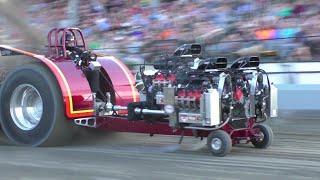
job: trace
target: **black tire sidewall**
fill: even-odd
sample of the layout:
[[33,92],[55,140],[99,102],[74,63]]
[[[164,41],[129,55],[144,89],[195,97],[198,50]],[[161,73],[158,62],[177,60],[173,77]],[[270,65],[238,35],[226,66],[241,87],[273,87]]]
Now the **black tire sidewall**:
[[[42,144],[47,140],[53,129],[56,123],[57,117],[57,113],[60,113],[62,111],[57,107],[60,105],[61,99],[57,98],[56,95],[58,90],[55,86],[50,73],[47,69],[39,64],[29,65],[17,69],[8,75],[1,89],[1,95],[0,99],[1,105],[0,111],[1,125],[6,135],[16,144],[21,145],[25,145],[38,146]],[[10,100],[14,90],[21,84],[29,84],[35,87],[38,91],[42,99],[43,103],[43,111],[41,119],[38,125],[34,129],[27,131],[23,130],[16,126],[11,117],[10,112]]]

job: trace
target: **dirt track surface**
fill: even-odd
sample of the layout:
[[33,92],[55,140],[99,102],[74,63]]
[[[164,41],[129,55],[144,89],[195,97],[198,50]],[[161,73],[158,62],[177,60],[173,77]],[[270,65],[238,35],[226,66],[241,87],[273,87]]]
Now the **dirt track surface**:
[[76,140],[71,146],[48,148],[35,148],[8,146],[4,142],[0,147],[0,179],[104,179],[180,179],[190,179],[194,180],[211,179],[282,179],[320,179],[320,136],[316,137],[298,135],[282,135],[276,134],[273,146],[269,149],[264,150],[252,148],[251,144],[234,147],[231,153],[226,157],[215,157],[210,155],[205,146],[205,141],[193,138],[185,138],[181,146],[177,144],[179,137],[158,136],[151,137],[141,134],[115,133],[102,136],[91,136]]

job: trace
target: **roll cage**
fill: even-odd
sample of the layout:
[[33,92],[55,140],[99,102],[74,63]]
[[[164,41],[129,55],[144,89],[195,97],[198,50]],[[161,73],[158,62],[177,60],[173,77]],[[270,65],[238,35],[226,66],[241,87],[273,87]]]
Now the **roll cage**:
[[84,37],[80,29],[76,28],[55,28],[50,31],[49,32],[47,37],[48,45],[47,44],[48,50],[48,57],[58,58],[59,57],[63,57],[67,58],[66,47],[66,33],[70,33],[74,36],[75,40],[73,46],[78,48],[84,51],[87,50],[87,46],[84,40]]

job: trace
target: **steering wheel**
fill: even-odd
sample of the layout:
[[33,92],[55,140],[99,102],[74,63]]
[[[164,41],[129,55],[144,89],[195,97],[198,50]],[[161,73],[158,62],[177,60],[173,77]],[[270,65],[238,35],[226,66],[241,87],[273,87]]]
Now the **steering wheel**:
[[97,57],[97,55],[92,53],[88,51],[84,51],[80,54],[79,59],[74,59],[77,61],[75,61],[77,65],[87,67],[90,63],[92,61],[96,61]]

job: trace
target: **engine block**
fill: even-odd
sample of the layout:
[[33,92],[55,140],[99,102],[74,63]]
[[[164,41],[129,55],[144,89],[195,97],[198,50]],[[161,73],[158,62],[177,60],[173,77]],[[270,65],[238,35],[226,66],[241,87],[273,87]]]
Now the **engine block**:
[[[270,93],[271,87],[266,71],[259,69],[259,57],[246,57],[238,59],[227,68],[227,58],[217,57],[219,58],[207,57],[202,54],[200,45],[191,44],[179,47],[172,56],[163,58],[155,62],[153,66],[155,70],[154,74],[148,75],[144,74],[144,66],[140,71],[144,88],[140,93],[146,95],[146,101],[130,106],[129,111],[135,108],[152,110],[154,114],[140,112],[135,114],[132,120],[149,119],[168,120],[171,127],[176,127],[213,128],[218,128],[230,121],[231,125],[241,127],[246,123],[246,119],[252,118],[256,118],[263,121],[270,116],[272,106]],[[236,124],[231,122],[239,120]]]

